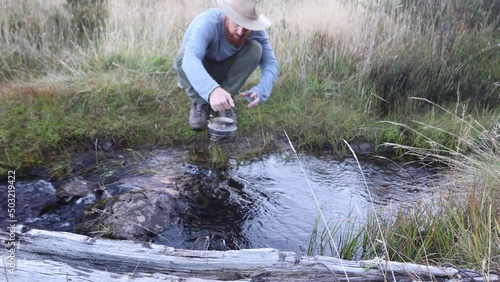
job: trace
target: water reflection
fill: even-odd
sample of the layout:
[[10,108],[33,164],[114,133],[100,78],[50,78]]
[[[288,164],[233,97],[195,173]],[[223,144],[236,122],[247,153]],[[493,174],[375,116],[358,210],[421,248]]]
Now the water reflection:
[[201,169],[193,166],[187,166],[189,167],[180,181],[178,186],[181,197],[181,201],[185,204],[179,204],[179,213],[181,217],[181,224],[169,230],[167,230],[156,239],[156,242],[180,248],[191,248],[195,240],[202,236],[209,236],[223,239],[227,244],[227,248],[232,249],[239,249],[249,245],[249,243],[245,237],[241,236],[245,215],[254,201],[241,191],[241,183],[235,181],[227,177],[227,173]]
[[[339,160],[329,157],[300,156],[300,161],[293,157],[285,155],[273,155],[262,160],[238,165],[228,171],[222,172],[205,171],[198,169],[186,174],[182,186],[184,190],[186,208],[182,228],[175,231],[178,239],[175,243],[179,247],[190,247],[199,236],[213,235],[222,236],[230,248],[254,248],[269,247],[298,252],[302,249],[307,248],[314,223],[320,208],[329,223],[344,222],[354,216],[364,217],[368,210],[394,203],[404,203],[413,202],[429,195],[432,185],[429,172],[421,168],[413,167],[405,167],[386,161],[361,160],[361,173],[355,160],[350,158]],[[166,231],[163,235],[168,238],[172,236],[172,231]],[[236,182],[240,185],[228,185]]]
[[[80,178],[99,184],[102,195],[93,194],[65,203],[58,202],[53,183],[43,180],[26,181],[18,180],[16,189],[18,208],[18,223],[23,223],[35,228],[75,232],[86,208],[105,197],[112,197],[131,190],[141,189],[145,191],[170,189],[178,200],[174,209],[181,221],[167,225],[165,231],[153,239],[158,243],[179,248],[191,248],[197,239],[204,236],[224,240],[228,249],[272,247],[286,251],[298,252],[308,247],[310,236],[320,209],[329,224],[346,222],[354,216],[362,218],[372,209],[394,204],[412,203],[429,196],[433,186],[429,172],[422,168],[398,164],[385,160],[364,159],[360,161],[361,173],[357,163],[353,158],[338,159],[328,156],[300,155],[298,160],[294,155],[280,154],[272,155],[259,161],[240,163],[233,161],[231,166],[223,170],[213,170],[189,162],[185,152],[156,151],[140,157],[140,161],[120,161],[118,166],[107,165],[105,173],[95,171],[89,175],[80,175]],[[0,201],[6,202],[5,195],[0,195]],[[0,215],[0,219],[4,222],[5,212]]]

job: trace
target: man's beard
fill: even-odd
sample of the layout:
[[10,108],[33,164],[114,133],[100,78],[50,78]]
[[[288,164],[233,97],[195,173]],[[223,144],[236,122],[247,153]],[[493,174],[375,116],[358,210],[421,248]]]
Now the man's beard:
[[227,27],[225,28],[226,34],[226,38],[228,41],[228,42],[237,47],[239,47],[244,44],[248,36],[248,35],[239,36],[231,33],[230,32]]

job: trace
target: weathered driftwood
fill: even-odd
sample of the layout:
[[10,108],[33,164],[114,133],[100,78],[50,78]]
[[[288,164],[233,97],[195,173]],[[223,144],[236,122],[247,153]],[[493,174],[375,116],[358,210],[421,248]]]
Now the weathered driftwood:
[[[201,251],[176,249],[166,246],[139,242],[105,239],[95,239],[85,236],[71,233],[48,231],[32,229],[26,232],[17,234],[16,269],[12,274],[6,261],[2,259],[2,268],[4,272],[1,276],[12,282],[37,281],[210,281],[338,281],[375,281],[448,280],[459,281],[461,276],[458,269],[398,263],[381,260],[357,261],[349,261],[320,256],[307,256],[299,257],[295,252],[284,252],[274,249],[250,249],[223,251]],[[8,242],[10,233],[0,232],[2,242]],[[2,258],[8,257],[9,253],[7,248],[2,248]],[[497,281],[498,277],[490,274],[489,281]],[[483,281],[479,276],[475,281]]]

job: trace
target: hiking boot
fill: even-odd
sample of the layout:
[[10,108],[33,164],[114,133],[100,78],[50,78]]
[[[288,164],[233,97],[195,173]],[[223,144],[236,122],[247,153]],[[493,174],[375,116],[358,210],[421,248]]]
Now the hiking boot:
[[219,117],[225,117],[229,118],[233,120],[235,125],[237,125],[237,119],[236,115],[234,111],[234,109],[228,109],[226,110],[220,110],[218,113]]
[[203,130],[207,123],[208,114],[209,108],[209,104],[207,103],[193,102],[190,111],[189,120],[189,124],[192,130],[199,131]]

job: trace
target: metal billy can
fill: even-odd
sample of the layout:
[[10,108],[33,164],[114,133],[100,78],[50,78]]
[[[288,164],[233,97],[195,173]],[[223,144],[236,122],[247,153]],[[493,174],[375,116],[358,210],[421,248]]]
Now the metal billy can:
[[234,141],[236,137],[236,133],[238,128],[234,121],[230,118],[226,117],[216,117],[208,121],[208,133],[210,140],[214,141],[223,142],[229,142]]

